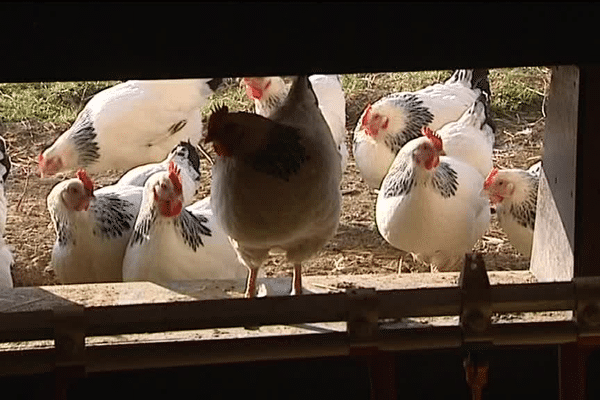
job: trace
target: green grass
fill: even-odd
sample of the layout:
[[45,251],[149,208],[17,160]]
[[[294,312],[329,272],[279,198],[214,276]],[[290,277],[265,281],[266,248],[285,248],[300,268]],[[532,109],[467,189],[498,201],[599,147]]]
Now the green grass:
[[[94,81],[88,82],[0,83],[0,117],[4,122],[37,121],[42,122],[69,123],[73,121],[91,95],[107,87],[114,85],[118,81]],[[532,110],[539,111],[548,82],[548,69],[544,67],[525,67],[521,68],[499,69],[490,70],[490,78],[492,93],[492,108],[498,117],[512,116],[516,112]],[[451,71],[423,71],[419,72],[351,74],[341,77],[349,104],[356,103],[356,107],[348,107],[349,114],[355,114],[361,110],[368,101],[374,101],[387,94],[399,91],[413,91],[444,80],[450,76]],[[215,105],[225,104],[232,110],[250,111],[253,105],[246,97],[244,91],[237,82],[231,81],[228,85],[209,101],[203,112],[206,117]]]
[[6,83],[0,84],[0,116],[4,122],[19,122],[25,120],[36,120],[42,122],[48,121],[57,123],[72,122],[90,96],[103,89],[118,83],[114,81],[95,81],[91,82],[61,82],[19,83]]

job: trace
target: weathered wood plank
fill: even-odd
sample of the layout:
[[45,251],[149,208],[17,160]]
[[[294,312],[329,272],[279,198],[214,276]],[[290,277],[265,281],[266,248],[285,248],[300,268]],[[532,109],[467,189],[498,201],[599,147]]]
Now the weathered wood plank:
[[[75,303],[89,307],[98,307],[114,305],[127,305],[181,301],[232,298],[242,298],[245,289],[243,280],[234,281],[228,280],[218,281],[204,280],[202,281],[174,281],[162,286],[147,282],[138,282],[66,285],[36,287],[0,288],[0,313],[28,312],[50,310],[55,307]],[[343,275],[321,276],[305,276],[302,282],[309,293],[324,293],[343,292],[347,287],[362,288],[373,288],[380,290],[426,288],[448,286],[457,286],[459,272],[443,272],[445,273]],[[489,276],[491,284],[526,283],[535,282],[535,277],[528,271],[489,271]],[[290,290],[291,278],[264,278],[259,281],[265,284],[268,296],[287,296]]]
[[547,119],[545,127],[543,165],[540,181],[531,264],[531,270],[540,281],[570,280],[574,276],[575,198],[577,168],[577,138],[580,76],[578,66],[559,66],[552,69],[552,78],[547,103]]
[[[53,299],[44,305],[44,299],[36,302],[34,308],[27,311],[19,310],[18,303],[0,314],[0,340],[6,341],[27,340],[45,340],[53,338],[55,312],[69,305],[86,306],[82,312],[85,324],[81,327],[89,337],[98,336],[193,330],[214,330],[219,331],[242,326],[300,324],[307,328],[311,323],[332,322],[332,326],[318,325],[307,329],[317,331],[341,330],[339,323],[344,324],[352,304],[347,294],[341,293],[336,294],[292,297],[288,296],[289,286],[280,292],[284,297],[273,296],[250,301],[238,297],[245,288],[241,282],[220,282],[221,286],[228,289],[236,287],[236,298],[225,298],[207,299],[199,302],[184,293],[166,293],[159,299],[152,297],[146,299],[141,296],[132,304],[131,299],[115,297],[108,303],[99,294],[102,285],[69,285],[55,288],[66,303],[58,303]],[[454,285],[444,284],[448,277],[456,277],[456,273],[432,274],[438,276],[437,283],[426,282],[427,290],[420,288],[396,290],[382,290],[377,295],[379,317],[385,319],[440,317],[448,323],[455,323],[461,307],[460,289]],[[506,280],[506,275],[511,276],[511,284],[491,286],[492,311],[502,313],[555,310],[572,310],[574,306],[574,291],[572,282],[537,284],[531,287],[515,284],[515,276],[520,276],[522,280],[530,280],[531,276],[527,271],[519,273],[492,272],[491,282]],[[414,284],[410,278],[421,274],[393,275],[381,281],[389,289],[394,280],[406,284]],[[147,283],[120,284],[124,288],[146,287]],[[210,281],[195,281],[196,287],[204,288],[213,285]],[[92,293],[89,297],[91,301],[81,297],[83,287],[88,287]],[[313,284],[330,280],[334,277],[313,277]],[[381,280],[381,276],[366,275],[360,282],[364,284],[371,277]],[[170,291],[160,288],[151,292]],[[344,280],[343,286],[353,285]],[[334,283],[320,286],[335,287]],[[305,283],[311,288],[310,280]]]
[[536,226],[531,263],[531,270],[540,281],[568,280],[578,276],[600,276],[600,267],[595,250],[598,242],[598,229],[600,218],[597,205],[600,201],[600,176],[597,172],[598,148],[600,141],[597,134],[600,130],[600,66],[554,66],[552,72],[552,80],[549,91],[543,162],[538,198]]

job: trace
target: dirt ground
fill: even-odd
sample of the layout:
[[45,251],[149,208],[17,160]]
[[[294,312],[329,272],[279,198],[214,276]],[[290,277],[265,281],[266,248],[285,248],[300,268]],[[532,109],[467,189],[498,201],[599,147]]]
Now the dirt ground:
[[[55,184],[74,175],[70,174],[41,179],[37,167],[37,156],[44,147],[52,141],[69,126],[46,123],[21,123],[3,124],[0,133],[7,141],[12,167],[6,188],[9,205],[6,240],[13,247],[15,260],[12,269],[15,286],[33,286],[53,284],[57,282],[50,264],[51,250],[56,237],[46,206],[46,197]],[[343,209],[339,228],[336,235],[315,258],[306,263],[303,270],[305,275],[358,274],[423,271],[423,266],[415,264],[405,253],[390,246],[378,233],[374,218],[376,195],[362,180],[351,155],[343,179]],[[498,128],[494,160],[496,166],[526,168],[541,158],[544,127],[544,117],[541,108],[518,113],[506,118],[494,118]],[[494,219],[490,228],[474,249],[483,254],[488,270],[520,270],[528,268],[530,260],[516,253]],[[348,131],[347,141],[351,152],[352,131],[360,113],[367,101],[377,100],[383,94],[374,92],[362,98],[347,99]],[[285,263],[281,255],[270,259],[264,268],[268,276],[291,276],[291,266]],[[93,177],[99,187],[115,182],[123,172],[110,171]],[[203,168],[204,188],[198,199],[210,193],[210,171],[205,162]]]

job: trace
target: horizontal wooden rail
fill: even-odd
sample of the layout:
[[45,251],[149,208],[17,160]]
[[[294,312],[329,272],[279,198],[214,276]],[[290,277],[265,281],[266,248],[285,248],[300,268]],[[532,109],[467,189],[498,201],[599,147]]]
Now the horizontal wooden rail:
[[[85,350],[85,371],[98,372],[226,363],[341,356],[356,354],[366,354],[374,348],[383,351],[411,351],[427,349],[444,349],[459,348],[463,345],[461,328],[457,326],[432,326],[384,329],[379,332],[377,340],[364,350],[354,347],[346,332],[336,332],[283,336],[206,340],[179,340],[117,344],[88,345]],[[545,322],[508,324],[497,324],[493,326],[493,344],[499,346],[536,345],[551,345],[577,341],[577,327],[574,321]],[[0,375],[21,375],[51,372],[55,369],[56,353],[53,347],[35,349],[0,351]]]
[[[122,305],[82,308],[85,336],[93,336],[236,327],[268,325],[286,325],[307,323],[347,321],[349,311],[351,307],[349,294],[339,293],[281,297],[269,297],[254,299],[226,299],[131,305]],[[574,282],[557,282],[520,285],[499,285],[490,287],[492,312],[499,313],[553,311],[574,310],[577,302]],[[375,292],[379,318],[433,317],[438,316],[459,315],[461,311],[461,289],[457,287],[379,291]],[[0,313],[0,342],[54,339],[55,319],[53,310]],[[599,286],[595,302],[600,302],[600,278],[580,278]]]

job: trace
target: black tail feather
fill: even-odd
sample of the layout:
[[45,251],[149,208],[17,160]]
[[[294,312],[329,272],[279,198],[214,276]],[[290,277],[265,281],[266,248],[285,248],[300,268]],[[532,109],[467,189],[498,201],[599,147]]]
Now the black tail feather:
[[474,69],[472,75],[471,86],[473,89],[478,88],[480,89],[488,95],[488,102],[491,97],[491,92],[489,80],[489,69]]
[[[294,79],[287,98],[287,102],[314,101],[318,107],[318,101],[311,84],[309,79],[307,75],[300,75]],[[307,95],[311,97],[306,98]]]
[[490,97],[482,88],[482,92],[479,96],[476,101],[478,101],[484,104],[484,110],[486,118],[484,123],[491,127],[496,137],[497,131],[497,127],[492,117],[492,113]]

